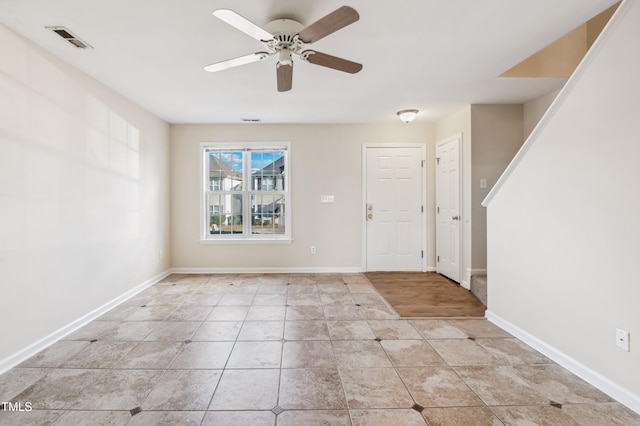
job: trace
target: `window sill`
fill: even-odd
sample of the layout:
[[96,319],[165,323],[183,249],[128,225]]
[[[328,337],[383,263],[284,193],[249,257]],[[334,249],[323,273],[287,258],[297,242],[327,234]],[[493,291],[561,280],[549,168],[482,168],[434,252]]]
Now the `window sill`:
[[209,239],[200,239],[199,242],[201,244],[291,244],[294,239],[288,238],[273,238],[269,239],[265,238],[264,239],[236,238],[231,238]]

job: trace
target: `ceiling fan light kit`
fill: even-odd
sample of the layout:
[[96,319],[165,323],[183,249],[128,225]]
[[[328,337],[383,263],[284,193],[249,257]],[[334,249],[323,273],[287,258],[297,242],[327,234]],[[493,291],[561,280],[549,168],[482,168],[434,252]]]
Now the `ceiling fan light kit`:
[[406,123],[408,123],[414,120],[417,115],[419,111],[416,109],[404,109],[406,110],[401,110],[396,113],[401,120]]
[[301,23],[290,19],[280,19],[270,22],[265,30],[230,9],[219,9],[214,11],[213,15],[230,25],[262,43],[265,50],[251,54],[208,65],[204,69],[210,72],[216,72],[242,65],[263,60],[273,55],[278,55],[278,60],[276,64],[277,82],[278,91],[283,92],[291,90],[293,75],[293,55],[304,61],[313,64],[353,74],[359,72],[362,68],[362,64],[326,54],[310,49],[309,45],[360,19],[358,13],[351,7],[343,6],[305,28]]

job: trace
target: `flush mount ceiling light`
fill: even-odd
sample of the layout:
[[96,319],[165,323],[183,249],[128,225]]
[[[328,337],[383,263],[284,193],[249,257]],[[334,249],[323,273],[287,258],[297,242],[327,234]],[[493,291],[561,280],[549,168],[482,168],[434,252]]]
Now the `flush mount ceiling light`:
[[407,110],[402,110],[397,112],[398,117],[403,121],[403,122],[408,123],[414,120],[417,115],[419,111],[416,109],[405,109]]

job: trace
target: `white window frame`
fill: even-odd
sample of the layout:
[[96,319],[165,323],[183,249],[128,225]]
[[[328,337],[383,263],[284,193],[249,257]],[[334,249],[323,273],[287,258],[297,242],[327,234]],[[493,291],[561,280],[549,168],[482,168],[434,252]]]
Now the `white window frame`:
[[[201,166],[200,187],[200,242],[205,244],[232,243],[288,243],[292,242],[291,229],[292,206],[291,197],[291,142],[205,142],[200,144],[200,162]],[[250,230],[251,224],[251,194],[263,192],[251,189],[252,181],[252,175],[250,155],[243,155],[243,234],[213,235],[209,234],[209,217],[207,195],[211,192],[209,187],[208,164],[207,149],[235,150],[248,152],[262,149],[275,151],[280,150],[285,152],[285,184],[283,190],[277,192],[284,193],[285,203],[285,234],[251,234]],[[262,191],[267,195],[271,194],[275,191]]]

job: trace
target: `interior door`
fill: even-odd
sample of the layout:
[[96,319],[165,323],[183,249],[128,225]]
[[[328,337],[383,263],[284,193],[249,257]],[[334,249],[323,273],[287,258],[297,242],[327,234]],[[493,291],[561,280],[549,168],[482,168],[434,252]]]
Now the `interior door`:
[[460,192],[460,160],[461,136],[456,136],[437,143],[436,148],[436,266],[437,272],[455,281],[460,283],[460,241],[461,225]]
[[422,271],[423,244],[422,179],[422,147],[366,147],[365,159],[366,175],[365,179],[366,191],[365,217],[366,223],[366,271]]

